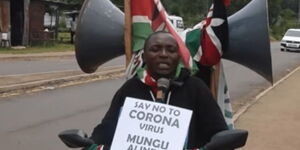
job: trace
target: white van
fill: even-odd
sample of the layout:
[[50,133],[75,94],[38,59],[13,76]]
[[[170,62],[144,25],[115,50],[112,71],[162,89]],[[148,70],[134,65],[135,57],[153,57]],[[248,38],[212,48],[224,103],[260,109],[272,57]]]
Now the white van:
[[173,25],[177,31],[177,32],[181,32],[184,31],[184,26],[182,17],[171,15],[172,16],[168,16],[168,18]]
[[299,51],[300,53],[300,29],[288,29],[281,41],[281,51]]

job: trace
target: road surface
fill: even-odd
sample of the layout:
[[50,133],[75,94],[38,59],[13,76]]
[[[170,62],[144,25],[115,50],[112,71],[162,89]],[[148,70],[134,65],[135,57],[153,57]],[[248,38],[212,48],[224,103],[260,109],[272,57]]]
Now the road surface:
[[[60,57],[48,59],[26,60],[19,59],[17,60],[12,59],[3,61],[0,60],[0,76],[3,75],[9,75],[26,74],[41,73],[57,71],[76,70],[80,70],[80,69],[74,56],[72,57],[60,58]],[[124,65],[125,61],[124,57],[122,56],[109,61],[100,67],[103,67],[119,65]]]
[[[77,128],[84,129],[87,133],[91,132],[94,126],[100,122],[110,103],[111,98],[115,92],[126,79],[120,78],[73,86],[19,96],[0,99],[0,141],[1,149],[22,149],[26,150],[37,149],[67,149],[57,137],[58,132],[66,129]],[[233,100],[239,102],[245,94],[254,93],[269,85],[263,78],[257,75],[252,71],[229,61],[225,62],[226,74],[229,86],[230,93]],[[296,66],[300,65],[300,53],[294,53],[280,52],[279,49],[273,49],[272,52],[274,68],[275,80],[277,80]]]

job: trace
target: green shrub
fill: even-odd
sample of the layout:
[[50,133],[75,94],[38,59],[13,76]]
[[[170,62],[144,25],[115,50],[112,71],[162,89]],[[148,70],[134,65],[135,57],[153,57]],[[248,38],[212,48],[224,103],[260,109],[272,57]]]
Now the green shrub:
[[270,31],[271,36],[272,36],[278,40],[280,40],[283,36],[286,31],[290,28],[299,28],[299,24],[297,18],[297,14],[295,14],[295,12],[289,9],[285,9],[279,13],[281,14],[280,15],[275,24],[271,25],[270,28],[271,28]]

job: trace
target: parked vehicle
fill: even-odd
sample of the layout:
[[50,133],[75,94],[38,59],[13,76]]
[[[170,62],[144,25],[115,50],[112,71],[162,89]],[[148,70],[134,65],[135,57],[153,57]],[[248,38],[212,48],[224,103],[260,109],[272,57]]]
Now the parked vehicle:
[[[210,142],[206,144],[203,148],[206,150],[231,150],[237,148],[243,147],[245,144],[247,140],[248,135],[248,131],[239,129],[234,129],[232,130],[228,130],[222,131],[216,134],[212,137]],[[93,144],[95,143],[92,140],[88,138],[87,134],[83,131],[78,129],[69,129],[71,130],[66,130],[59,133],[59,137],[65,145],[69,147],[70,148],[87,148]],[[103,146],[106,147],[104,148],[108,150],[111,148]]]
[[168,18],[177,31],[177,32],[181,32],[184,31],[184,25],[182,17],[178,16],[170,15],[172,16],[168,16]]
[[288,29],[281,41],[281,51],[299,51],[300,53],[300,29]]

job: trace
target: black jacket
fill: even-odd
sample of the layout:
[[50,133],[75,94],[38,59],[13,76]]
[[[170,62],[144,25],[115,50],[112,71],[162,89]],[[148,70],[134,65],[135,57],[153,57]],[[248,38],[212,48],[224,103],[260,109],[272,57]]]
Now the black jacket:
[[[188,134],[188,148],[199,148],[209,141],[212,136],[217,132],[228,129],[222,114],[216,102],[213,98],[209,90],[202,80],[198,79],[199,78],[189,76],[187,73],[181,73],[181,76],[175,81],[170,86],[171,95],[169,104],[172,105],[192,110],[193,112]],[[127,81],[126,81],[124,85],[118,90],[113,99],[110,107],[108,111],[102,121],[94,130],[91,138],[98,144],[110,145],[112,141],[115,130],[116,127],[120,109],[122,106],[126,97],[131,97],[153,101],[150,92],[151,88],[147,85],[143,83],[139,78],[133,78]]]

